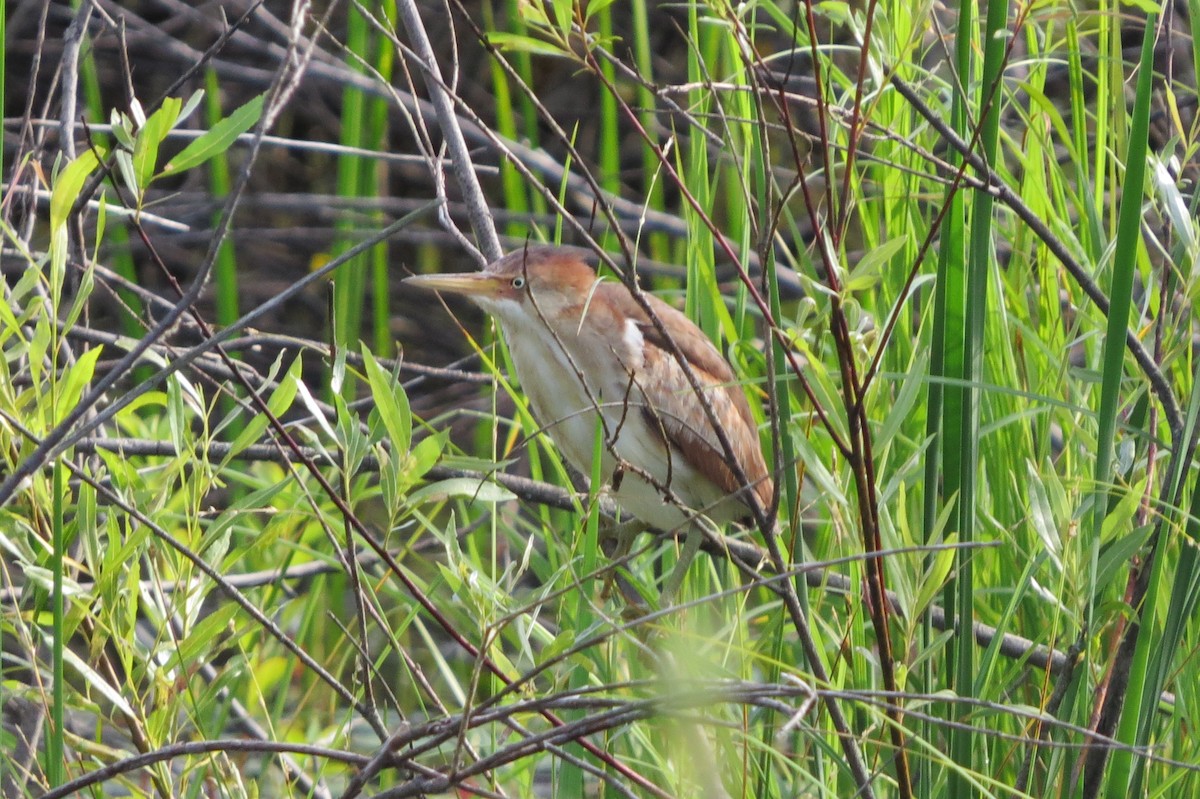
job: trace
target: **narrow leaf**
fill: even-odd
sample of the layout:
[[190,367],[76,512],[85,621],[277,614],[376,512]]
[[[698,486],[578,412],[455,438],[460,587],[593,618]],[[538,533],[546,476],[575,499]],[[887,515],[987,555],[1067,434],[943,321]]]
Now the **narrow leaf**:
[[136,136],[133,155],[134,172],[139,193],[148,186],[153,177],[160,145],[175,124],[183,102],[178,98],[165,98],[159,109],[154,112],[139,129]]
[[403,389],[393,376],[380,367],[369,351],[364,348],[363,353],[368,380],[375,405],[375,409],[387,430],[392,444],[392,452],[398,454],[407,453],[411,444],[412,421],[407,397]]
[[64,415],[78,403],[84,388],[91,380],[94,373],[95,365],[103,348],[101,345],[80,353],[75,363],[68,370],[59,398],[60,404],[57,410],[59,414]]
[[79,195],[85,181],[98,165],[98,155],[95,150],[89,149],[63,168],[55,181],[51,197],[50,210],[51,229],[56,230],[65,224],[69,213]]
[[164,167],[160,176],[164,176],[188,170],[201,164],[224,151],[243,133],[250,129],[261,117],[264,99],[264,95],[259,95],[214,125],[211,129],[187,146]]

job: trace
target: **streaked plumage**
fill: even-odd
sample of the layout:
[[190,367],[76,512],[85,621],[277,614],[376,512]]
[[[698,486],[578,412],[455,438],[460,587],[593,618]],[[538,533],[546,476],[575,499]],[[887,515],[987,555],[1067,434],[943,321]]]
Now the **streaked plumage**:
[[[409,277],[416,285],[466,295],[498,320],[509,346],[517,376],[534,415],[575,469],[590,475],[599,407],[606,441],[601,467],[617,503],[638,519],[661,530],[673,530],[685,524],[689,515],[679,504],[721,523],[748,516],[746,493],[736,479],[711,424],[679,364],[650,318],[622,283],[597,279],[591,253],[577,248],[537,246],[516,251],[490,264],[482,273]],[[650,306],[688,362],[722,426],[753,492],[763,508],[770,502],[772,487],[748,403],[728,364],[704,334],[686,316],[655,297],[646,295]],[[621,462],[631,465],[617,473]]]

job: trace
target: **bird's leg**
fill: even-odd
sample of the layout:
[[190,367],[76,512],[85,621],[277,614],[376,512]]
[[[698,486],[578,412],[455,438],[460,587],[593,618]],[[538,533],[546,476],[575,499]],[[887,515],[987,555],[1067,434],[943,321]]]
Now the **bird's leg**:
[[[606,526],[600,531],[601,535],[600,543],[602,551],[612,560],[616,561],[624,558],[631,551],[633,542],[639,534],[649,529],[647,525],[635,517],[630,516],[628,520],[612,523]],[[624,477],[624,469],[622,464],[618,464],[611,478],[611,490],[614,494],[619,490]]]
[[683,545],[678,559],[664,585],[662,594],[664,602],[669,603],[673,602],[677,595],[687,571],[699,550],[706,536],[719,536],[719,532],[712,521],[701,515],[697,515],[687,525],[683,537]]
[[615,561],[622,559],[631,551],[633,542],[640,533],[645,532],[648,528],[645,523],[635,518],[631,518],[618,522],[602,522],[600,533],[600,541],[601,549],[608,558]]
[[601,550],[613,563],[613,568],[607,571],[601,596],[607,601],[615,584],[623,595],[632,605],[644,605],[637,592],[621,572],[624,567],[622,562],[631,551],[633,542],[640,533],[648,529],[644,523],[634,517],[621,522],[602,520],[599,532],[599,542]]

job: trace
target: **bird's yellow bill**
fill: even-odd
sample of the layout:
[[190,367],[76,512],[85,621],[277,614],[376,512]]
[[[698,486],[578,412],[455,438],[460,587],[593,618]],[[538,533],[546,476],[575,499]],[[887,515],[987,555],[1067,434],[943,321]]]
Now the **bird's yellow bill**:
[[404,279],[405,283],[424,289],[452,293],[470,297],[496,297],[504,287],[508,286],[509,281],[505,278],[483,273],[455,273],[412,276]]

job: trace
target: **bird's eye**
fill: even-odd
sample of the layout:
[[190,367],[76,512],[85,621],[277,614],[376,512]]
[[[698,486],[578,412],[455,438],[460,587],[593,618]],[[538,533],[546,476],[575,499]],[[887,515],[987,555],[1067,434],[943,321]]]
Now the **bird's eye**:
[[512,289],[520,290],[524,288],[526,283],[526,279],[522,276],[517,276],[512,279],[511,283]]

